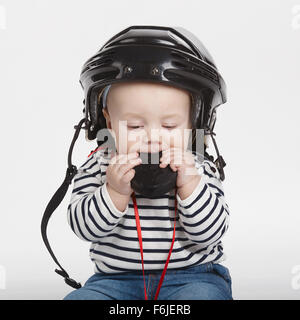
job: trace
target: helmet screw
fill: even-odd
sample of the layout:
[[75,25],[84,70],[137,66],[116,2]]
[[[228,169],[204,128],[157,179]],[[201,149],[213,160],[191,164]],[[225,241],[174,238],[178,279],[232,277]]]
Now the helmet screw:
[[91,125],[90,128],[91,131],[93,131],[95,127],[94,125]]
[[129,66],[126,66],[124,70],[126,74],[127,73],[131,73],[133,70],[133,68]]
[[159,74],[159,69],[156,67],[154,67],[151,71],[152,74],[155,75]]

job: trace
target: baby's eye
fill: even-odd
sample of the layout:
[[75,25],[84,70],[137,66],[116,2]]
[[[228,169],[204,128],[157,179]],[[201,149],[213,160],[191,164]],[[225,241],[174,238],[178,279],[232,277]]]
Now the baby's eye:
[[168,129],[172,129],[176,127],[177,126],[163,126]]
[[[128,128],[134,130],[139,128],[143,126],[127,126]],[[176,128],[176,124],[175,126],[164,126],[165,128],[170,129]]]
[[134,129],[133,130],[140,128],[140,126],[126,126],[130,129]]

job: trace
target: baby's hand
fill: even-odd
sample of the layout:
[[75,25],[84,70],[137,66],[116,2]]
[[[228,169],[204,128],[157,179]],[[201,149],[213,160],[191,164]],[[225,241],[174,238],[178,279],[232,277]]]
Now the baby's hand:
[[137,152],[126,154],[119,154],[112,157],[106,171],[106,180],[110,187],[119,193],[125,195],[131,195],[134,190],[131,187],[130,183],[135,174],[133,167],[142,163],[142,159],[139,156]]
[[185,151],[179,148],[171,148],[163,151],[162,156],[160,159],[160,167],[163,168],[169,164],[171,168],[174,172],[178,172],[176,184],[177,188],[181,188],[186,184],[191,182],[194,178],[199,178],[199,174],[195,166],[195,160],[193,154],[189,151]]

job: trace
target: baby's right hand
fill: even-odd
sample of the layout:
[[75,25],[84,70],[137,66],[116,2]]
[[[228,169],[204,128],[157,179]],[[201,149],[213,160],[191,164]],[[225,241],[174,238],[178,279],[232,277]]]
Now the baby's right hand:
[[118,154],[112,157],[106,171],[106,180],[110,187],[119,193],[125,195],[131,195],[134,190],[131,187],[130,183],[133,178],[135,174],[133,167],[142,163],[142,161],[137,152],[125,154]]

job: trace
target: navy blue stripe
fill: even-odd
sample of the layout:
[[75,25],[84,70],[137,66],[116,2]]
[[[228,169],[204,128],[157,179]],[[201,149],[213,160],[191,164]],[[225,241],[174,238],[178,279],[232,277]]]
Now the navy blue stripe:
[[[225,212],[226,210],[227,215],[230,215],[229,211],[227,210],[225,206],[224,205]],[[226,203],[226,205],[227,205],[227,204]]]
[[224,208],[222,207],[220,212],[216,219],[205,229],[199,232],[190,232],[185,229],[185,231],[186,233],[191,235],[193,236],[197,236],[207,233],[216,223],[222,215],[222,214],[224,210]]
[[86,195],[89,194],[85,191],[79,191],[75,194],[78,195]]
[[90,170],[91,169],[96,165],[99,163],[96,161],[89,166],[89,167],[84,169],[84,171]]
[[86,184],[84,185],[73,189],[72,193],[74,194],[75,193],[78,191],[79,191],[88,187],[99,187],[100,185],[101,184],[90,183],[88,184]]
[[223,256],[223,252],[221,252],[216,256],[217,257],[213,260],[216,261],[219,259],[221,259],[219,258]]
[[[218,233],[225,223],[226,219],[226,217],[221,224],[215,232],[209,237],[203,240],[197,240],[193,239],[192,241],[196,242],[197,243],[204,243],[210,240]],[[217,241],[219,239],[218,237]]]
[[87,230],[90,234],[92,236],[95,238],[99,237],[94,233],[93,232],[89,227],[87,223],[86,224],[85,212],[84,208],[86,200],[87,200],[87,197],[85,197],[82,202],[81,206],[81,210],[83,218],[84,224]]
[[74,183],[75,183],[81,180],[89,178],[94,177],[99,174],[100,176],[101,174],[101,170],[99,170],[94,173],[82,176],[75,179],[74,178]]
[[225,225],[224,228],[223,227],[220,237],[216,240],[219,240],[221,238],[228,228],[228,225]]
[[[126,269],[114,266],[108,264],[103,261],[100,262],[102,263],[108,268],[112,270],[119,271],[123,273],[126,272],[138,272],[141,270],[127,269]],[[163,269],[151,269],[151,271],[160,271]],[[94,260],[96,262],[98,261],[94,259],[91,260]],[[98,270],[100,270],[99,267]],[[141,267],[142,269],[142,264]],[[106,273],[105,271],[104,273]]]
[[109,208],[103,196],[102,189],[101,187],[100,189],[100,195],[102,203],[103,203],[109,212],[112,217],[117,220],[121,219],[120,218],[114,215]]
[[181,207],[185,209],[187,209],[191,207],[194,203],[198,202],[200,198],[202,198],[208,188],[206,183],[205,182],[203,190],[200,193],[195,199],[192,203],[186,206],[184,206],[180,204]]
[[[200,225],[204,223],[212,214],[216,210],[218,203],[219,205],[219,201],[217,198],[213,207],[210,211],[202,220],[198,221],[195,223],[191,223],[183,222],[184,225],[190,227],[195,227]],[[224,208],[225,207],[221,206],[221,209],[219,214],[218,217],[221,215],[224,210]],[[214,224],[213,222],[212,226]]]
[[208,254],[204,255],[196,262],[188,266],[188,267],[192,267],[198,265],[202,263],[206,263],[204,262],[207,258],[208,257],[214,253],[215,249],[215,247],[213,247],[213,248]]
[[[103,236],[99,236],[98,238],[113,237],[128,241],[138,242],[138,237],[128,237],[115,233],[111,233]],[[143,236],[143,242],[172,242],[172,239],[164,238],[144,238]],[[175,238],[175,241],[189,241],[189,239],[185,237],[186,238]]]
[[200,221],[199,223],[203,223],[210,218],[210,217],[214,212],[219,204],[219,200],[216,196],[215,200],[214,205],[213,207],[207,215],[201,220]]
[[[87,239],[86,237],[83,233],[80,227],[80,224],[78,220],[77,213],[77,205],[75,206],[74,215],[78,230],[80,234],[85,240],[89,241],[88,237]],[[82,202],[83,205],[84,200],[85,202],[86,197],[85,197]],[[83,210],[82,212],[84,212]]]
[[[111,254],[106,252],[100,251],[93,249],[92,252],[97,255],[103,256],[120,261],[125,261],[129,263],[141,263],[141,261],[140,259],[136,259],[124,257],[123,256]],[[191,252],[187,257],[175,259],[174,258],[169,261],[169,264],[190,260],[195,254],[196,253]],[[165,264],[166,260],[165,259],[161,260],[145,260],[144,258],[144,264]]]
[[[164,221],[174,221],[174,217],[167,217],[151,216],[145,216],[139,215],[140,220],[147,220]],[[126,213],[123,217],[127,219],[134,219],[135,221],[135,216],[127,214]],[[178,215],[175,219],[175,221],[178,221],[179,219]]]
[[91,259],[91,261],[95,262],[96,269],[97,269],[99,273],[108,274],[109,274],[109,273],[102,271],[97,264],[95,259]]
[[[140,249],[138,248],[134,248],[124,247],[117,245],[113,243],[107,242],[97,242],[97,245],[102,246],[106,246],[114,248],[122,251],[135,252],[140,252]],[[169,248],[167,249],[143,249],[143,252],[152,253],[168,253],[170,249]],[[197,246],[199,244],[193,243],[186,246],[177,248],[172,250],[172,252],[180,252],[186,250],[190,249],[189,248]],[[208,248],[206,248],[200,249],[204,251]],[[90,249],[90,253],[91,252],[95,249]]]
[[110,163],[109,162],[107,163],[102,163],[101,161],[100,166],[109,166]]
[[217,242],[218,242],[219,239],[222,238],[223,235],[226,230],[226,225],[225,225],[222,230],[220,236],[214,241]]
[[[99,251],[94,249],[93,252],[93,254],[104,256],[115,260],[124,261],[131,263],[140,263],[140,260],[127,258],[120,256],[118,256],[111,254]],[[144,264],[148,264],[150,262],[150,264],[154,262],[153,261],[145,261],[144,259]]]
[[211,178],[215,178],[215,176],[209,173],[205,168],[204,166],[203,169],[203,173],[209,177]]
[[72,216],[71,207],[71,203],[68,208],[68,212],[70,219],[70,224],[72,231],[76,234],[74,227]]
[[[91,198],[88,203],[88,215],[90,219],[93,223],[97,229],[104,233],[107,233],[111,231],[113,229],[107,230],[106,230],[101,227],[98,224],[95,220],[92,214],[91,215],[90,207],[91,199],[93,198]],[[100,236],[99,238],[101,238]]]
[[218,190],[219,194],[220,192],[223,197],[224,195],[224,194],[222,190],[213,184],[212,183],[208,183],[209,186]]
[[84,168],[87,164],[89,162],[94,158],[92,157],[88,159],[87,160],[80,168],[80,169],[84,169]]
[[[143,205],[137,203],[138,208],[139,210],[142,209],[147,209],[160,210],[175,211],[175,207],[170,206],[166,205],[162,206]],[[134,205],[130,203],[128,205],[130,208],[134,208]]]
[[[112,223],[108,221],[102,213],[99,207],[96,199],[95,194],[94,194],[90,200],[89,203],[89,207],[90,205],[90,201],[92,200],[96,209],[97,212],[101,218],[105,223],[106,225],[111,226],[115,226],[116,224],[117,223]],[[103,202],[106,207],[109,210],[110,214],[111,212],[103,198]]]
[[120,272],[125,272],[136,271],[134,270],[130,270],[122,268],[112,266],[104,262],[101,262],[108,268],[113,270],[122,271]]
[[[141,226],[141,231],[158,231],[169,232],[173,232],[174,227],[165,228],[161,227],[145,227]],[[119,223],[116,227],[120,227],[121,229],[128,230],[137,230],[136,226],[127,226]],[[179,231],[185,231],[183,227],[176,227],[176,230]]]
[[202,256],[199,260],[192,264],[187,266],[186,268],[192,267],[198,265],[202,263],[206,263],[206,261],[205,261],[208,257],[214,253],[215,249],[215,247],[213,247],[213,249],[207,254]]
[[[205,207],[207,207],[210,202],[212,197],[212,193],[210,193],[210,195],[208,199],[206,201],[202,206],[201,208],[196,211],[192,214],[184,214],[179,208],[178,210],[182,216],[186,217],[187,218],[192,218],[196,216],[197,214],[205,209]],[[216,196],[215,205],[218,200],[218,199]]]

